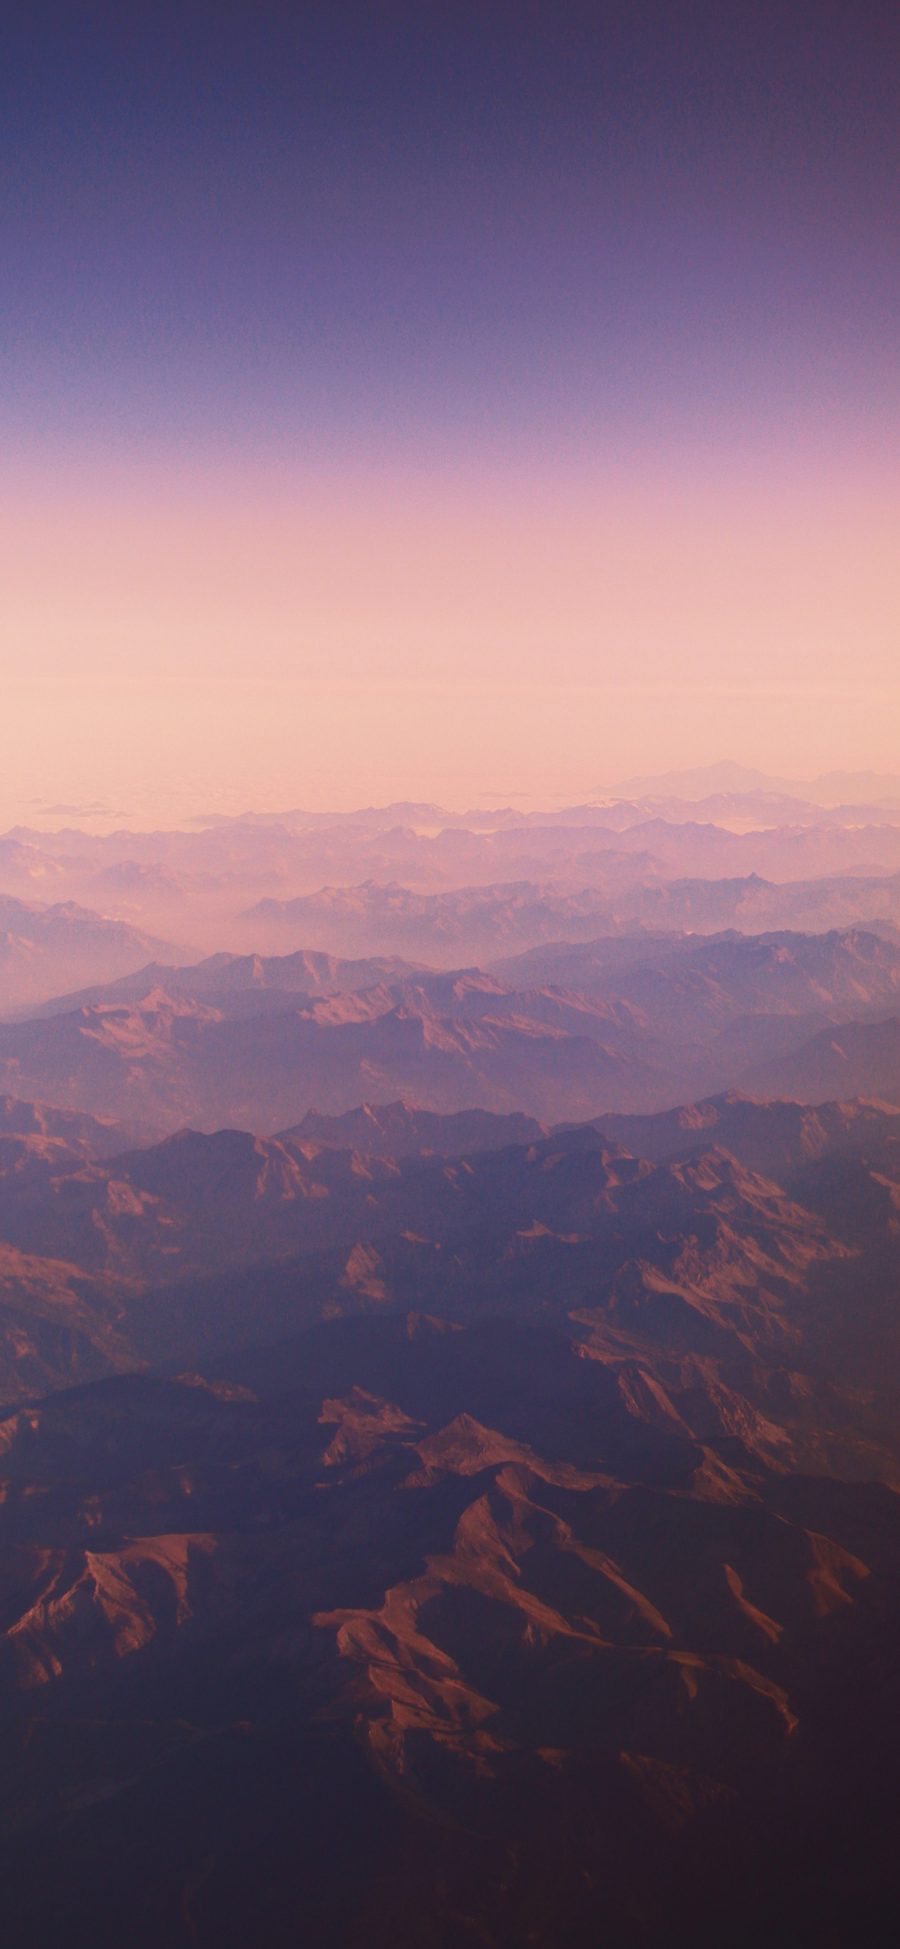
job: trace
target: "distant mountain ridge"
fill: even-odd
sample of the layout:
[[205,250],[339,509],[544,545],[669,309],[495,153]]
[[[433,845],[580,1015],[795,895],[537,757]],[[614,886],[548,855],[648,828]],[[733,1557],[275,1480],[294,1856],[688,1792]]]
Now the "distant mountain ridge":
[[440,894],[372,882],[350,887],[328,887],[292,900],[264,899],[246,914],[245,925],[266,933],[267,941],[327,943],[336,953],[396,953],[445,965],[465,956],[493,961],[500,955],[563,939],[584,940],[603,932],[611,935],[686,930],[709,933],[733,926],[748,934],[785,927],[820,932],[828,928],[875,924],[900,936],[900,873],[856,877],[830,876],[778,885],[752,873],[732,878],[644,879],[615,888],[584,887],[574,890],[532,881],[461,887]]
[[[863,929],[824,934],[704,935],[565,943],[506,959],[492,972],[475,967],[435,973],[392,961],[344,962],[302,953],[285,957],[219,957],[196,968],[162,971],[155,967],[79,1006],[55,1005],[29,1020],[0,1026],[0,1089],[93,1114],[158,1127],[237,1125],[269,1133],[296,1126],[310,1109],[338,1117],[360,1104],[409,1100],[429,1112],[519,1112],[547,1124],[617,1112],[650,1111],[736,1084],[769,1095],[792,1095],[788,1056],[806,1045],[829,1054],[817,1037],[891,1017],[900,1000],[900,945]],[[847,1067],[842,1085],[828,1056],[819,1085],[807,1074],[802,1094],[894,1096],[900,1075],[888,1042],[874,1091],[870,1076]],[[156,974],[169,972],[171,984],[157,985]],[[373,986],[351,986],[380,974]]]
[[[892,780],[837,774],[806,787],[728,766],[695,776],[693,797],[676,776],[634,781],[652,791],[527,811],[510,806],[457,812],[423,801],[341,813],[255,813],[199,820],[191,827],[151,831],[14,828],[0,836],[0,892],[31,907],[37,896],[80,907],[153,937],[153,951],[161,962],[180,958],[158,950],[161,937],[183,943],[184,960],[219,951],[272,953],[284,944],[357,958],[400,954],[416,963],[480,958],[580,930],[583,920],[615,930],[634,925],[796,926],[867,921],[900,926],[900,796],[885,793]],[[87,964],[83,958],[51,983],[59,993],[128,972],[128,961]],[[42,998],[47,990],[25,980],[26,950],[10,1006]],[[869,884],[893,876],[895,892]]]
[[262,1001],[269,993],[310,999],[357,991],[383,983],[395,982],[419,971],[416,964],[397,957],[367,957],[353,960],[307,949],[280,956],[246,955],[222,952],[197,962],[180,965],[153,962],[113,982],[100,983],[72,994],[56,996],[38,1012],[44,1015],[64,1013],[72,1009],[144,998],[156,990],[178,999],[224,1001],[239,996]]
[[389,1104],[364,1104],[340,1116],[326,1116],[312,1109],[295,1128],[278,1134],[283,1137],[330,1147],[353,1149],[370,1156],[401,1158],[416,1156],[455,1156],[536,1141],[548,1135],[546,1126],[518,1112],[502,1115],[476,1109],[442,1115],[422,1110],[400,1100]]
[[632,777],[618,783],[614,791],[623,798],[669,795],[691,801],[718,792],[771,793],[818,802],[824,806],[861,800],[900,799],[900,774],[881,774],[873,772],[832,771],[808,780],[785,779],[732,761],[722,761],[690,769]]
[[794,1174],[824,1155],[839,1156],[872,1148],[877,1155],[889,1144],[900,1162],[900,1108],[865,1100],[826,1101],[812,1107],[788,1100],[770,1100],[730,1090],[713,1099],[646,1116],[609,1116],[598,1120],[597,1128],[630,1151],[662,1162],[699,1156],[712,1145],[721,1146],[749,1168],[777,1178],[785,1171]]
[[141,930],[68,901],[47,905],[0,895],[0,1013],[43,1000],[64,987],[100,979],[107,980],[132,971],[163,950],[166,945]]

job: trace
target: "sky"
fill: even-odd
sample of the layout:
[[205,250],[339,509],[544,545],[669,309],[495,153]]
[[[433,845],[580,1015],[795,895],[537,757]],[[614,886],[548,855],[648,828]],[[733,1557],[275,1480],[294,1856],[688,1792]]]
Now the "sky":
[[0,39],[0,352],[0,660],[0,819],[63,802],[102,803],[143,823],[203,810],[437,796],[449,803],[586,796],[626,773],[733,758],[798,777],[840,765],[895,770],[900,722],[897,640],[898,21],[889,5],[771,4],[386,4],[41,5],[4,10]]

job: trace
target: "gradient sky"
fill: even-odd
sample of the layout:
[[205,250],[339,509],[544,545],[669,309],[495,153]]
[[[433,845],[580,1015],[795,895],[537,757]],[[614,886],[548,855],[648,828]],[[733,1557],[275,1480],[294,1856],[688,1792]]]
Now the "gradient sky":
[[889,5],[793,4],[385,5],[40,5],[4,11],[0,48],[3,302],[0,817],[29,817],[36,801],[103,800],[144,820],[212,806],[354,803],[378,796],[582,795],[626,772],[732,756],[799,775],[839,764],[896,768],[900,712],[896,623],[897,27]]

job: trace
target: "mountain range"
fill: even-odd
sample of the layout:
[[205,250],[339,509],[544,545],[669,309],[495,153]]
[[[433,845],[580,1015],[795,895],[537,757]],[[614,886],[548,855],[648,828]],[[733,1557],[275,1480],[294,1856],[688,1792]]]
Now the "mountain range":
[[752,873],[737,879],[656,880],[652,875],[615,889],[583,888],[576,891],[530,882],[461,888],[439,895],[371,882],[359,886],[321,889],[318,893],[289,901],[266,899],[251,909],[242,924],[276,945],[305,939],[340,953],[365,951],[403,953],[447,966],[466,954],[477,959],[541,944],[647,931],[717,932],[732,926],[747,934],[781,928],[814,932],[857,924],[874,925],[895,937],[900,926],[900,875],[827,877],[777,886]]
[[0,1868],[7,1933],[30,1949],[536,1949],[788,1949],[892,1941],[900,1916],[895,1840],[900,1712],[900,795],[896,780],[841,775],[802,785],[727,768],[648,780],[555,809],[451,812],[425,800],[345,813],[246,813],[161,832],[14,829],[0,844],[0,1639]]
[[556,946],[498,963],[496,971],[470,969],[445,974],[382,962],[348,963],[306,953],[276,958],[218,956],[194,968],[160,969],[156,964],[77,1005],[57,1004],[28,1020],[0,1025],[0,1087],[9,1094],[54,1102],[72,1110],[165,1128],[233,1124],[271,1132],[297,1124],[311,1108],[339,1116],[361,1101],[408,1099],[429,1112],[520,1111],[546,1122],[660,1108],[701,1093],[738,1085],[764,1093],[818,1098],[875,1094],[896,1101],[900,1087],[894,1015],[900,993],[900,948],[881,936],[851,929],[822,936],[796,935],[655,938]]
[[[416,1114],[401,1106],[358,1110],[323,1144],[302,1128],[267,1140],[239,1130],[180,1133],[157,1145],[88,1161],[45,1110],[39,1137],[27,1130],[0,1152],[0,1228],[7,1262],[0,1386],[8,1399],[147,1361],[191,1365],[254,1339],[274,1340],[329,1316],[423,1309],[443,1319],[570,1319],[609,1349],[637,1349],[670,1399],[662,1416],[741,1435],[769,1461],[790,1443],[809,1461],[830,1453],[857,1469],[870,1431],[880,1472],[900,1470],[895,1432],[858,1402],[852,1434],[827,1419],[850,1374],[843,1342],[865,1299],[868,1328],[851,1360],[868,1384],[887,1353],[893,1366],[893,1325],[881,1312],[900,1223],[900,1112],[863,1105],[829,1105],[816,1112],[731,1095],[674,1113],[543,1133],[510,1119],[428,1118],[429,1151],[409,1149]],[[804,1433],[804,1418],[825,1384],[830,1407],[816,1435]],[[336,1147],[335,1136],[373,1130],[376,1141],[366,1150]],[[459,1139],[475,1135],[482,1147],[458,1151]],[[26,1356],[24,1316],[32,1319]]]
[[727,760],[691,769],[626,779],[617,786],[615,795],[623,798],[668,795],[688,802],[702,798],[713,792],[737,792],[769,795],[776,794],[792,799],[807,799],[824,807],[845,803],[900,800],[900,774],[882,774],[871,771],[852,772],[836,770],[802,781],[783,778]]
[[[416,960],[479,958],[491,952],[490,927],[504,925],[510,948],[557,937],[590,913],[597,925],[620,926],[619,902],[635,922],[652,924],[652,904],[690,899],[688,891],[670,893],[671,882],[735,883],[705,897],[717,904],[710,926],[737,924],[742,903],[750,926],[821,926],[898,918],[897,896],[874,885],[851,887],[847,881],[897,881],[900,864],[900,797],[880,781],[846,777],[843,797],[825,789],[827,805],[777,779],[754,786],[739,772],[714,770],[698,796],[679,795],[665,778],[649,781],[654,791],[529,812],[508,807],[459,813],[431,804],[403,804],[339,814],[284,813],[211,818],[182,830],[93,832],[20,826],[0,835],[0,895],[34,909],[38,901],[79,905],[100,917],[179,943],[186,959],[215,950],[278,952],[286,928],[294,930],[293,945],[357,956],[401,952]],[[697,924],[685,917],[661,924]],[[111,963],[98,976],[122,971]]]

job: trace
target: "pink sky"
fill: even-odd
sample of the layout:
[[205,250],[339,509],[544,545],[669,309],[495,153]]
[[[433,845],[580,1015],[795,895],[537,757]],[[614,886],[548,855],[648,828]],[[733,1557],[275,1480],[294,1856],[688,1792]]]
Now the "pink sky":
[[885,464],[877,455],[750,457],[679,452],[590,465],[580,459],[497,455],[413,468],[401,462],[350,470],[162,462],[10,460],[0,485],[4,709],[0,743],[2,821],[33,816],[35,800],[103,800],[143,823],[217,807],[351,804],[414,795],[463,805],[487,796],[579,797],[630,772],[731,757],[801,777],[833,766],[896,768],[900,727],[894,517]]

